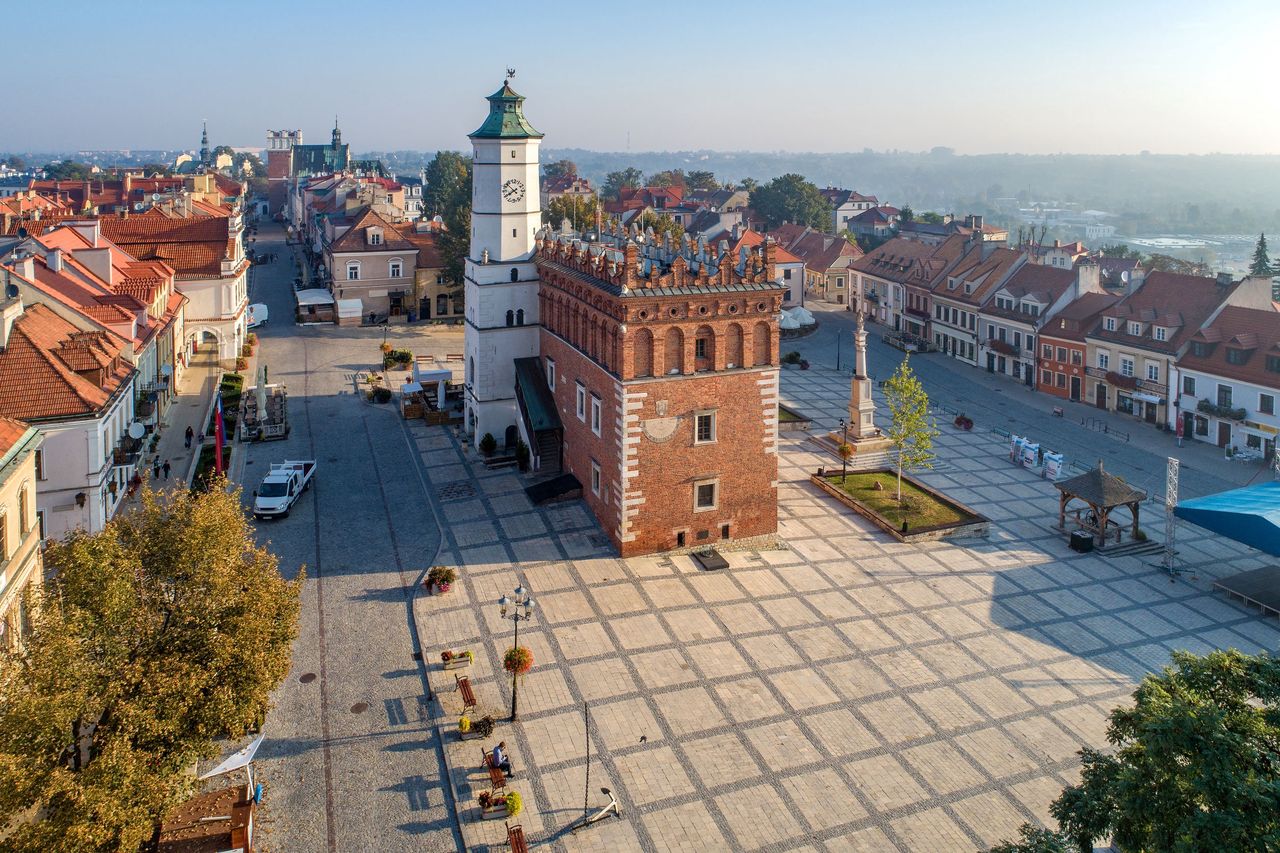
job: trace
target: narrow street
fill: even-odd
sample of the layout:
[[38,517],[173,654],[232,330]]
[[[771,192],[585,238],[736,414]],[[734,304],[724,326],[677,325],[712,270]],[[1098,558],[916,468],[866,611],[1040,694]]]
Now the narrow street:
[[[292,671],[275,696],[257,766],[267,789],[262,824],[266,851],[453,850],[460,844],[451,807],[440,784],[438,746],[425,720],[424,680],[407,603],[417,578],[435,557],[439,539],[421,479],[404,463],[410,447],[395,406],[369,404],[356,394],[354,375],[375,365],[383,333],[379,328],[299,327],[293,325],[293,261],[279,225],[263,223],[254,248],[277,253],[275,263],[256,267],[249,300],[268,304],[271,321],[257,330],[271,381],[287,384],[292,431],[287,440],[241,446],[245,503],[271,463],[291,459],[316,459],[316,482],[285,519],[258,522],[258,538],[279,556],[282,572],[291,577],[304,565],[307,575]],[[392,330],[408,338],[418,330]]]
[[[1036,392],[1009,379],[970,366],[937,352],[913,356],[910,366],[924,384],[932,404],[967,413],[975,422],[974,429],[985,431],[998,428],[1039,441],[1043,448],[1064,453],[1068,459],[1091,467],[1101,458],[1108,469],[1162,499],[1164,493],[1166,458],[1173,455],[1181,460],[1180,498],[1187,499],[1269,479],[1271,474],[1259,465],[1225,461],[1219,448],[1188,440],[1178,449],[1175,437],[1139,420]],[[781,351],[797,350],[816,364],[852,370],[855,317],[841,306],[815,301],[808,305],[821,327],[809,336],[782,342]],[[867,324],[870,374],[880,381],[890,376],[906,355],[882,342],[883,325]],[[1110,435],[1081,425],[1081,418],[1107,422],[1116,432]],[[1051,414],[1055,405],[1064,408],[1063,418]],[[882,428],[888,413],[876,412]]]

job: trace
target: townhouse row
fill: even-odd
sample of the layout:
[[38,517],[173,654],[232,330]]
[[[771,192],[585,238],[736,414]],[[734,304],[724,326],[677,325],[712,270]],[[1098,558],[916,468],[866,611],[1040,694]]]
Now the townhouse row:
[[1052,397],[1086,403],[1237,452],[1273,456],[1280,429],[1274,402],[1280,391],[1280,315],[1272,302],[1270,277],[1204,277],[1145,270],[1134,261],[1090,256],[1082,245],[1008,248],[972,235],[955,235],[934,246],[904,237],[889,241],[852,264],[858,303],[871,317],[918,346],[1016,381]]

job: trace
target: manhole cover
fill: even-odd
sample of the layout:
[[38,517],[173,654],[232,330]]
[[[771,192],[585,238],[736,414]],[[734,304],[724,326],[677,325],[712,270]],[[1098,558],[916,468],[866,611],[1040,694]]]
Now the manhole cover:
[[299,682],[305,684],[309,684],[315,681],[317,677],[315,673],[309,673],[311,672],[303,674],[299,679]]
[[354,704],[351,709],[351,713],[355,714],[359,714],[363,713],[368,710],[368,704],[363,702]]

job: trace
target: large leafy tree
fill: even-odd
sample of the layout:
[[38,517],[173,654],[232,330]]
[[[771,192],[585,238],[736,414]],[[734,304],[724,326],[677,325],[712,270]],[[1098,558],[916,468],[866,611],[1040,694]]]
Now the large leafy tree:
[[1274,269],[1269,256],[1265,233],[1259,235],[1250,266],[1250,274],[1257,276],[1272,276]]
[[646,181],[646,186],[663,187],[677,186],[682,187],[686,186],[687,181],[687,177],[683,169],[670,169],[657,172],[650,175]]
[[92,176],[92,165],[69,160],[59,162],[46,164],[42,169],[50,180],[89,180]]
[[577,166],[573,161],[566,159],[556,160],[543,165],[543,176],[547,179],[552,179],[567,176],[576,176],[578,172]]
[[904,204],[900,210],[899,217],[900,222],[908,223],[913,221],[915,216],[914,212],[910,206]]
[[441,215],[445,228],[438,242],[444,267],[444,275],[455,294],[461,291],[465,265],[470,249],[470,234],[473,167],[471,158],[454,151],[439,151],[425,169],[424,208],[430,216]]
[[645,176],[642,171],[633,167],[608,173],[601,188],[602,197],[615,200],[619,197],[621,189],[625,187],[637,187],[642,185]]
[[712,171],[704,170],[693,170],[688,173],[685,178],[685,184],[688,188],[692,189],[715,190],[721,188]]
[[897,501],[902,501],[902,475],[905,468],[930,467],[934,458],[932,447],[933,438],[938,434],[928,414],[928,397],[923,385],[910,368],[908,355],[884,385],[883,390],[891,421],[887,434],[896,456],[897,480]]
[[[1050,808],[1060,827],[1059,838],[1068,840],[1079,850],[1092,850],[1094,842],[1110,837],[1116,848],[1125,851],[1280,850],[1280,659],[1264,654],[1254,656],[1233,650],[1213,652],[1203,657],[1175,650],[1172,664],[1161,673],[1148,675],[1136,691],[1133,706],[1113,710],[1106,737],[1115,750],[1113,754],[1083,749],[1081,783],[1066,788]],[[1024,833],[1023,843],[996,848],[1004,853],[1048,850]]]
[[1203,261],[1194,261],[1181,259],[1165,254],[1153,253],[1147,257],[1145,263],[1154,271],[1161,271],[1187,275],[1206,276],[1211,272],[1208,264]]
[[683,227],[673,219],[650,210],[646,210],[635,220],[642,232],[651,227],[659,241],[663,235],[670,234],[673,245],[679,245],[685,232]]
[[551,199],[543,213],[543,221],[558,229],[563,221],[567,219],[575,230],[589,229],[594,227],[596,212],[599,208],[599,200],[593,195],[561,195]]
[[192,764],[216,755],[215,738],[238,737],[263,721],[270,692],[286,677],[297,626],[301,577],[289,583],[280,575],[275,557],[255,544],[237,494],[215,489],[201,494],[174,493],[165,503],[144,491],[141,508],[112,520],[100,534],[74,533],[48,550],[47,561],[55,573],[36,605],[30,642],[0,665],[0,816],[6,851],[132,851],[151,836],[163,813],[193,789]]
[[1105,244],[1099,248],[1099,252],[1107,257],[1121,258],[1142,260],[1142,253],[1131,248],[1127,243],[1120,243]]
[[788,222],[809,226],[819,230],[831,227],[831,206],[816,186],[799,174],[789,173],[776,178],[752,191],[750,195],[751,207],[765,220],[766,226],[771,229]]

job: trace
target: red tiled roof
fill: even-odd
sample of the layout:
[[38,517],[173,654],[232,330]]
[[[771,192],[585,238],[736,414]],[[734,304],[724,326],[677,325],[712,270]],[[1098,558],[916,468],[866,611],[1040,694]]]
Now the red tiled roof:
[[1055,315],[1042,329],[1040,333],[1042,337],[1052,337],[1056,339],[1069,340],[1083,343],[1087,334],[1092,330],[1101,314],[1119,300],[1118,296],[1108,293],[1093,292],[1085,294],[1071,302]]
[[404,229],[402,236],[411,244],[417,247],[417,269],[434,269],[443,268],[444,262],[438,245],[439,235],[435,230],[418,232],[410,226]]
[[[414,244],[407,240],[397,227],[369,208],[365,210],[348,230],[330,244],[330,253],[341,253],[373,251],[409,251],[417,248]],[[383,230],[382,243],[374,246],[368,242],[368,228],[381,226]]]
[[[1239,281],[1223,287],[1214,278],[1155,271],[1147,275],[1140,287],[1104,312],[1103,316],[1117,318],[1116,331],[1106,331],[1100,323],[1093,331],[1091,337],[1163,352],[1177,352],[1205,321],[1239,286]],[[1135,336],[1128,334],[1128,323],[1130,319],[1169,328],[1172,332],[1165,341],[1156,341],[1150,334]]]
[[10,417],[0,416],[0,457],[4,456],[20,441],[30,427],[27,423]]
[[[1177,362],[1180,368],[1193,370],[1270,388],[1280,388],[1280,374],[1267,369],[1268,356],[1280,354],[1280,313],[1270,310],[1229,306],[1224,308],[1209,326],[1190,337],[1194,345]],[[1244,364],[1233,364],[1226,356],[1230,350],[1243,351]],[[1207,355],[1196,356],[1194,346],[1196,342],[1209,344]]]
[[45,306],[37,304],[28,307],[12,328],[7,345],[0,358],[0,415],[27,420],[68,417],[95,413],[106,404],[133,371],[121,357],[124,342],[109,332],[83,332]]

